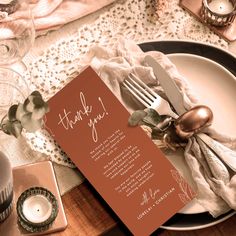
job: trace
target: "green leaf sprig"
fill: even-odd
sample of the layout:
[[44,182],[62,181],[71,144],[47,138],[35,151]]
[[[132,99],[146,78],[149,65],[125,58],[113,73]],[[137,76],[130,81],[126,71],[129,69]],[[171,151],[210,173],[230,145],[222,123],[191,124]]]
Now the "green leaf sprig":
[[128,124],[131,126],[143,126],[143,125],[147,126],[151,128],[151,139],[154,140],[160,140],[163,142],[164,146],[174,150],[178,147],[186,145],[179,137],[176,133],[175,131],[174,120],[172,117],[164,115],[159,115],[157,111],[151,108],[146,108],[148,109],[134,111],[131,115],[128,120]]
[[15,104],[10,107],[7,114],[5,115],[1,121],[0,125],[0,129],[6,134],[15,136],[16,138],[20,136],[22,132],[23,128],[24,129],[28,132],[34,132],[41,128],[43,124],[43,118],[44,116],[49,110],[48,104],[43,100],[42,96],[39,91],[34,91],[28,96],[24,102],[24,103]]

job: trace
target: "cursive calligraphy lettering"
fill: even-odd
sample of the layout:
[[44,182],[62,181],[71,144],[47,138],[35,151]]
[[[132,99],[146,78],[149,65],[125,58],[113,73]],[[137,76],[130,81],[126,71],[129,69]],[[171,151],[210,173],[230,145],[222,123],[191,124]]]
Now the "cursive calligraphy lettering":
[[100,114],[99,114],[94,118],[89,120],[88,126],[92,129],[92,137],[94,142],[97,142],[98,138],[97,130],[96,128],[96,124],[103,119],[105,115],[108,115],[108,112],[107,112],[105,107],[101,98],[99,97],[98,99],[102,106],[103,110],[104,111]]
[[142,205],[149,204],[147,203],[151,200],[155,200],[157,196],[157,194],[161,191],[158,189],[154,190],[153,191],[150,187],[149,190],[144,192],[142,196],[142,200],[140,204],[140,205],[144,206]]
[[92,111],[92,107],[91,105],[87,105],[85,97],[83,93],[84,92],[80,92],[80,100],[82,107],[82,109],[76,111],[76,114],[73,119],[69,119],[69,115],[71,114],[71,111],[69,111],[67,112],[65,108],[63,111],[63,117],[60,113],[59,116],[59,120],[58,125],[62,125],[66,130],[70,129],[74,129],[74,124],[75,126],[77,122],[82,121],[85,116],[87,116],[88,117]]
[[81,93],[80,91],[80,102],[82,106],[82,108],[76,111],[74,116],[71,111],[67,111],[66,109],[63,109],[63,114],[59,114],[59,120],[58,125],[62,125],[64,129],[68,130],[70,129],[74,129],[75,125],[79,122],[86,118],[89,118],[88,126],[91,128],[92,136],[93,141],[96,142],[98,141],[98,135],[96,126],[108,113],[102,100],[101,97],[98,97],[98,101],[99,101],[103,111],[95,115],[95,117],[91,118],[92,113],[93,109],[92,105],[88,105],[85,96],[82,91]]

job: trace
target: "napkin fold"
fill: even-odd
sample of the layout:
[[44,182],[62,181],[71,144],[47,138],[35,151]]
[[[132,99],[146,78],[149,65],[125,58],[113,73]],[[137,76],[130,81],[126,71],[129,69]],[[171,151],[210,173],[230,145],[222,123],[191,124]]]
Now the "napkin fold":
[[[37,32],[43,32],[47,31],[51,29],[57,28],[67,23],[80,18],[91,13],[96,11],[105,6],[115,1],[116,0],[29,0],[32,9],[32,13],[34,17],[34,22],[35,28]],[[24,17],[24,12],[16,12],[15,17]]]
[[[144,62],[144,58],[146,54],[152,55],[165,69],[177,84],[183,94],[184,102],[184,106],[189,109],[197,104],[197,97],[193,90],[189,85],[186,79],[180,75],[174,64],[169,60],[167,56],[160,52],[152,51],[145,53],[132,41],[120,38],[112,48],[108,48],[98,45],[94,45],[83,58],[80,59],[79,64],[82,68],[87,65],[91,65],[115,95],[124,105],[131,112],[138,109],[143,109],[142,105],[122,86],[123,80],[127,78],[128,74],[132,72],[136,74],[140,79],[156,92],[163,96],[163,91],[153,73],[152,68],[148,67]],[[192,136],[188,141],[184,154],[186,162],[191,172],[195,185],[195,189],[197,193],[197,200],[214,218],[232,209],[236,209],[236,176],[221,160],[218,155],[224,155],[227,149],[227,155],[236,155],[236,138],[222,134],[211,128],[209,128],[204,131],[210,136],[215,139],[213,147],[217,147],[217,154],[198,138]]]

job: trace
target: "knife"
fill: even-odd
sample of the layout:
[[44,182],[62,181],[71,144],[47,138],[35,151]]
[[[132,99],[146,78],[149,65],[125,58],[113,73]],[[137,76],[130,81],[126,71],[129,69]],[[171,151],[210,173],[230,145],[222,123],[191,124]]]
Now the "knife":
[[173,106],[178,114],[181,115],[187,111],[183,105],[183,96],[181,92],[174,81],[173,80],[164,69],[152,56],[148,55],[146,55],[144,59],[145,62],[151,67],[152,67],[154,73],[164,91],[170,102]]
[[[187,111],[188,110],[184,107],[183,96],[183,95],[179,89],[175,82],[164,69],[152,56],[148,55],[146,55],[144,59],[145,62],[151,67],[152,67],[154,74],[158,80],[164,91],[170,102],[178,114],[179,115],[181,115]],[[226,147],[225,148],[224,155],[219,155],[219,156],[232,170],[236,172],[236,155],[232,155],[230,154],[231,150]],[[203,133],[196,134],[198,138],[200,138],[210,149],[215,150],[216,148],[215,143],[217,142],[207,135]],[[225,150],[227,149],[228,151]]]

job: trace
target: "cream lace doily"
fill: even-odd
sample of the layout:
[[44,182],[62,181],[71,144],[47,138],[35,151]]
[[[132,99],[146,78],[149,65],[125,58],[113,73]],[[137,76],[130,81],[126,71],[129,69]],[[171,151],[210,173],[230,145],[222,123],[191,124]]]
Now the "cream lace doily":
[[[171,0],[167,1],[163,10],[159,9],[156,15],[155,1],[147,0],[128,0],[126,1],[118,1],[104,11],[94,22],[83,25],[80,25],[78,20],[78,28],[76,33],[60,40],[46,49],[43,55],[28,63],[28,68],[31,75],[25,74],[25,79],[32,81],[32,89],[36,89],[40,91],[47,100],[68,83],[80,70],[78,63],[79,58],[89,49],[92,44],[98,43],[106,46],[110,46],[119,38],[124,36],[138,43],[152,40],[169,39],[187,39],[209,43],[223,48],[227,48],[227,43],[191,16],[178,5],[179,0]],[[27,141],[32,149],[48,155],[54,162],[71,167],[74,167],[73,163],[69,160],[65,154],[46,131],[41,131],[34,134],[26,134]]]

